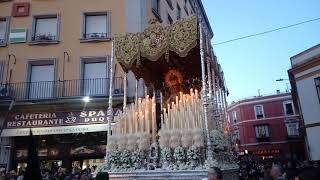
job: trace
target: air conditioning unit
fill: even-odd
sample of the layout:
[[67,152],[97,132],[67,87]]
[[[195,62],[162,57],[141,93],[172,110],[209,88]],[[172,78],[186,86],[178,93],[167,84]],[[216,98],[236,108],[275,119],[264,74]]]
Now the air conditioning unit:
[[119,94],[120,92],[120,90],[118,89],[114,89],[114,94]]
[[2,86],[4,87],[0,87],[0,96],[8,96],[8,87]]

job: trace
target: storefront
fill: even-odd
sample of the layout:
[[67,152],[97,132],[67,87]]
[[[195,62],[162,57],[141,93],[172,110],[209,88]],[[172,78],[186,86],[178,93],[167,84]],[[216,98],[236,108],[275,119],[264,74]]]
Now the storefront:
[[[256,161],[262,161],[260,160],[269,161],[283,161],[291,159],[296,160],[302,160],[304,159],[303,146],[298,142],[299,143],[294,143],[274,144],[265,144],[257,146],[251,146],[241,147],[241,152],[240,150],[238,154],[242,157],[250,157],[254,159]],[[293,152],[293,147],[295,147]]]
[[13,141],[11,169],[25,169],[28,152],[28,137],[31,128],[37,147],[39,160],[40,162],[41,168],[46,169],[61,167],[69,169],[76,167],[83,169],[87,167],[99,166],[103,163],[106,150],[108,125],[107,122],[107,114],[106,110],[90,110],[86,111],[54,112],[26,113],[13,113],[9,115],[3,131],[2,136],[8,137],[12,137]]

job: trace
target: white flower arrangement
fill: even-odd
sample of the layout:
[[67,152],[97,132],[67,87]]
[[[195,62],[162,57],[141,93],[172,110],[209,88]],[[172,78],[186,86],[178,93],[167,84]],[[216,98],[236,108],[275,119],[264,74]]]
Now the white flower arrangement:
[[161,151],[161,160],[164,162],[170,162],[172,160],[172,156],[170,148],[163,148]]
[[144,153],[138,149],[136,149],[136,150],[132,152],[131,157],[131,162],[133,165],[135,169],[140,169],[144,158]]
[[117,166],[120,162],[120,155],[121,153],[117,150],[113,150],[115,151],[110,151],[108,155],[109,155],[109,160],[112,165]]
[[121,152],[120,161],[123,167],[127,168],[128,166],[129,164],[130,166],[130,158],[131,154],[128,150],[124,150]]
[[217,130],[215,129],[210,132],[210,139],[215,151],[223,151],[227,148],[228,144],[228,140],[227,138],[221,130]]
[[183,162],[185,159],[185,155],[184,150],[180,145],[178,148],[177,146],[174,150],[174,155],[173,153],[174,158],[176,161],[177,162]]
[[198,147],[194,145],[190,147],[187,152],[187,156],[188,160],[193,161],[199,161],[200,159],[200,151],[199,147]]

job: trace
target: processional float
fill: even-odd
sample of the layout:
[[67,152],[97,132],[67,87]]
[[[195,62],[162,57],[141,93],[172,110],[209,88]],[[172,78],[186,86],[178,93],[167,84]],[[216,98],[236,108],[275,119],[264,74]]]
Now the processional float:
[[[170,26],[166,26],[159,23],[151,23],[142,33],[129,33],[116,36],[112,42],[111,73],[108,118],[109,127],[107,151],[105,167],[108,172],[151,170],[165,170],[169,171],[180,170],[201,170],[211,166],[235,167],[231,157],[228,139],[221,128],[213,125],[215,120],[210,115],[213,111],[213,93],[209,67],[206,71],[206,63],[202,26],[198,21],[195,15],[186,19],[179,20]],[[112,104],[113,66],[115,58],[125,71],[124,80],[124,99],[123,112],[113,119]],[[126,83],[126,75],[129,70],[133,72],[137,79],[142,78],[147,86],[154,91],[150,95],[146,92],[145,97],[136,98],[132,104],[127,104]],[[111,125],[112,119],[115,123],[111,134]],[[156,91],[160,92],[160,99],[156,95]]]

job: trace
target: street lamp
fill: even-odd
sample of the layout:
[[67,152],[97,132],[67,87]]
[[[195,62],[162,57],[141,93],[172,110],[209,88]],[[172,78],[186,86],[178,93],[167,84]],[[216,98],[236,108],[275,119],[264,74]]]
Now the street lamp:
[[82,98],[82,101],[86,103],[90,102],[90,100],[91,100],[89,96],[86,96]]
[[[278,82],[288,81],[291,82],[291,80],[290,79],[286,79],[280,78],[275,80]],[[288,83],[286,83],[287,91],[288,92],[289,91],[289,87]]]
[[275,80],[279,82],[280,81],[291,81],[289,79],[285,79],[282,78]]

